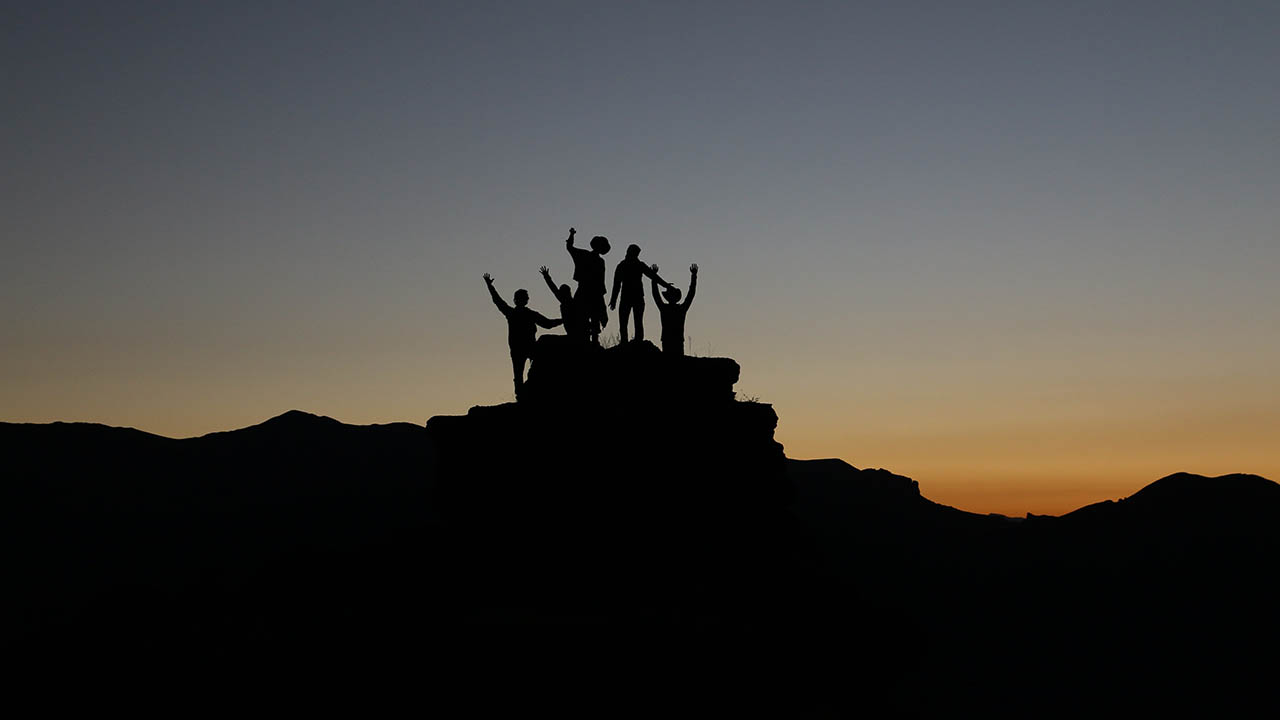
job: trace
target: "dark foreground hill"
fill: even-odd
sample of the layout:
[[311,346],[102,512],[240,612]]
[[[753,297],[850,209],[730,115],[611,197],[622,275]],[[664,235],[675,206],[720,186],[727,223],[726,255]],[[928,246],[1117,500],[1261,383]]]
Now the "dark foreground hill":
[[264,662],[280,675],[306,668],[312,678],[381,677],[379,696],[402,695],[427,710],[461,699],[477,715],[501,705],[600,715],[766,713],[790,716],[1045,714],[1078,708],[1109,716],[1129,707],[1150,711],[1200,701],[1220,711],[1270,701],[1278,636],[1276,567],[1280,549],[1280,485],[1256,476],[1169,476],[1120,501],[1096,504],[1061,517],[1009,518],[968,513],[928,501],[911,479],[834,460],[789,461],[772,437],[777,418],[770,405],[734,401],[738,365],[727,359],[669,358],[641,343],[607,350],[576,348],[549,337],[540,342],[523,401],[413,425],[354,426],[295,411],[242,430],[177,441],[127,429],[82,424],[0,425],[7,546],[5,644],[39,673],[59,675],[78,657],[100,672],[136,652],[176,668],[207,660],[225,668]]

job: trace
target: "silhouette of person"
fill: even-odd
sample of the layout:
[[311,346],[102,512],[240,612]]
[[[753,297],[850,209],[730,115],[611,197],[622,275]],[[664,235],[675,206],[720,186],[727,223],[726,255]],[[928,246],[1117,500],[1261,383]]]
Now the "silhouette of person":
[[592,342],[598,344],[598,337],[601,329],[607,325],[607,315],[604,298],[606,292],[605,281],[605,266],[603,255],[609,252],[610,246],[608,239],[603,236],[594,236],[590,242],[591,250],[574,247],[576,229],[570,228],[569,235],[566,241],[566,248],[573,259],[575,266],[573,278],[577,283],[577,289],[574,297],[581,315],[587,337]]
[[529,295],[526,289],[518,289],[513,296],[515,307],[508,306],[500,297],[493,284],[493,279],[489,273],[484,273],[483,277],[493,302],[506,319],[508,326],[508,339],[512,362],[515,391],[518,400],[523,388],[525,364],[531,355],[536,337],[537,327],[551,329],[562,324],[564,319],[549,319],[528,307]]
[[643,276],[647,276],[664,288],[671,289],[673,286],[658,276],[655,270],[638,259],[641,249],[638,245],[632,244],[627,248],[626,257],[616,265],[609,309],[616,310],[620,293],[622,301],[619,323],[620,344],[628,342],[628,320],[630,314],[634,314],[635,324],[635,339],[639,341],[644,339],[643,317],[645,307],[643,281]]
[[[659,310],[662,324],[662,332],[661,336],[663,352],[674,355],[684,355],[684,329],[687,312],[695,296],[697,287],[698,265],[693,263],[690,267],[691,279],[688,295],[681,304],[681,291],[677,288],[671,287],[665,291],[666,303],[659,294],[657,280],[653,279],[651,286],[654,299]],[[651,269],[657,274],[657,265]]]
[[550,272],[547,266],[541,266],[540,272],[551,291],[558,300],[566,336],[578,340],[585,340],[586,336],[585,328],[577,303],[573,298],[571,289],[568,284],[556,285],[551,277]]

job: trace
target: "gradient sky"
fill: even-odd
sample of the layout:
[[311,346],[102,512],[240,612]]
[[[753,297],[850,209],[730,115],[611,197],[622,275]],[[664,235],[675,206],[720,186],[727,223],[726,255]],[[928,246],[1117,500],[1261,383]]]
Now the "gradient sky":
[[928,498],[974,511],[1060,513],[1093,501],[1121,497],[1172,471],[1280,473],[1280,2],[1051,2],[671,3],[6,2],[0,12],[0,244],[0,421],[93,421],[181,437],[245,426],[295,407],[355,423],[413,421],[512,399],[504,326],[479,277],[490,270],[504,296],[526,286],[537,309],[557,312],[536,267],[569,281],[566,228],[612,238],[609,271],[632,241],[682,287],[691,261],[701,263],[700,291],[687,323],[692,353],[734,356],[744,367],[738,390],[776,406],[779,437],[791,457],[834,457],[915,477]]

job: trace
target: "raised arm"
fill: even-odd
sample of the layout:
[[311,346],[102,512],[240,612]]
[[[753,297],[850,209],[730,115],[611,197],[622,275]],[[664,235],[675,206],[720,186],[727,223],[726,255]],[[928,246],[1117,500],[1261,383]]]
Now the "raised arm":
[[540,272],[552,294],[558,298],[558,290],[551,277],[547,266],[540,266]]
[[669,289],[673,286],[659,276],[656,269],[657,265],[649,266],[641,265],[642,272],[658,284]]
[[494,286],[492,276],[486,272],[483,276],[488,290],[492,300],[501,312],[505,315],[509,314],[511,309],[501,298]]
[[575,239],[576,229],[571,227],[569,231],[569,234],[566,240],[566,248],[571,251],[575,249],[574,243]]
[[651,283],[651,292],[655,303],[660,306],[666,305],[662,298],[658,290],[658,285],[656,275],[658,266],[654,265],[653,270],[654,275],[650,275]]
[[683,306],[687,309],[691,304],[696,294],[698,273],[698,265],[695,263],[690,266],[691,277],[689,290],[687,296],[683,302]]

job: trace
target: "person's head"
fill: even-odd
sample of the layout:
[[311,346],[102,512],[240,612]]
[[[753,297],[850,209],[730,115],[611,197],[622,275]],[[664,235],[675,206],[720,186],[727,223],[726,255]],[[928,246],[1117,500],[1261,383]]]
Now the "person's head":
[[526,307],[529,301],[529,294],[527,290],[523,289],[518,289],[513,295],[514,304],[518,307]]
[[671,303],[675,303],[679,302],[682,296],[682,291],[675,287],[670,287],[663,292],[663,295],[667,302]]
[[572,294],[570,286],[567,284],[561,284],[558,289],[557,296],[561,302],[569,302],[572,298]]
[[634,259],[638,257],[642,249],[636,244],[632,244],[628,246],[626,253],[626,257],[629,259]]
[[590,242],[591,249],[601,256],[608,253],[610,249],[610,244],[606,236],[594,236]]

